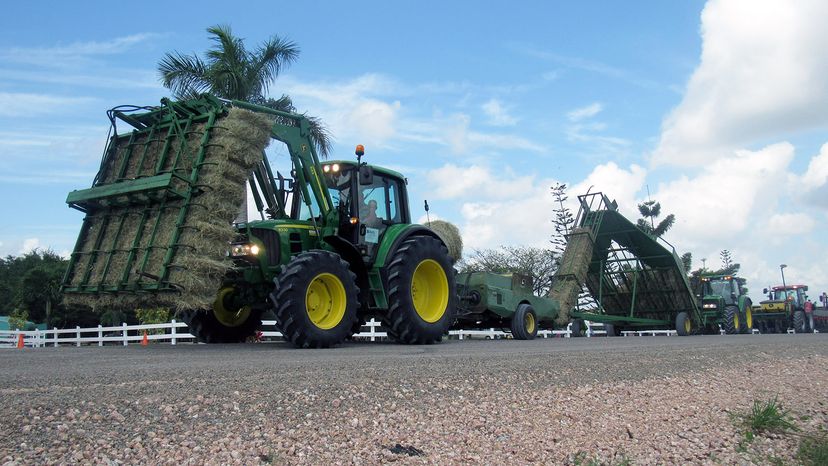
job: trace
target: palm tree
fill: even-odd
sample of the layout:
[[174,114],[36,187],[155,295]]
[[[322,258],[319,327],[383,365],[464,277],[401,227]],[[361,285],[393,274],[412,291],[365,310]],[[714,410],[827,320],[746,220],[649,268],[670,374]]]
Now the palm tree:
[[[233,35],[230,26],[218,25],[206,29],[215,45],[207,51],[204,60],[197,55],[185,55],[178,52],[167,53],[157,66],[164,86],[168,88],[176,99],[189,99],[203,93],[210,93],[219,97],[246,101],[282,111],[297,112],[289,95],[283,95],[277,99],[266,97],[270,85],[278,76],[282,69],[295,61],[299,54],[299,47],[293,42],[274,35],[254,51],[246,50],[243,39]],[[319,118],[305,116],[310,120],[311,138],[320,154],[326,158],[332,148],[331,135]]]

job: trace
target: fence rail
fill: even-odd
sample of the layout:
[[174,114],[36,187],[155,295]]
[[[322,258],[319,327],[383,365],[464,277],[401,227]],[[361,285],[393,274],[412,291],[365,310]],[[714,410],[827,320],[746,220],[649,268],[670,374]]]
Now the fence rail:
[[[126,346],[142,342],[145,337],[151,342],[162,342],[174,345],[181,343],[196,343],[196,338],[190,333],[186,323],[173,320],[169,323],[136,325],[102,326],[88,328],[60,329],[25,331],[0,331],[0,348],[13,348],[18,345],[20,336],[23,335],[23,345],[27,347],[91,346],[118,345]],[[449,337],[462,340],[479,338],[492,339],[510,338],[511,334],[497,329],[475,330],[461,330],[449,330]],[[354,335],[357,340],[380,341],[388,338],[387,333],[381,330],[381,323],[372,319],[363,324],[362,331]],[[283,335],[275,329],[275,320],[264,320],[262,324],[262,330],[259,334],[260,339],[267,341],[279,341]],[[571,338],[570,326],[563,330],[538,330],[538,338]],[[623,331],[623,336],[644,335],[675,335],[676,331],[666,330]],[[587,322],[586,337],[606,335],[601,325]]]

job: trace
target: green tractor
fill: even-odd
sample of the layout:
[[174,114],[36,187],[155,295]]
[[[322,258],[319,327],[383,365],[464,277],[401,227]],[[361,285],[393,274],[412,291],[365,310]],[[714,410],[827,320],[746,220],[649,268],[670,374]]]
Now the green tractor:
[[738,280],[732,275],[701,275],[701,282],[702,291],[701,296],[702,303],[701,307],[702,327],[709,333],[715,333],[717,325],[728,334],[752,333],[753,326],[752,303],[749,297],[745,293]]
[[[404,175],[360,161],[365,149],[357,145],[356,159],[320,162],[310,138],[309,121],[303,116],[238,101],[221,100],[205,95],[196,100],[175,102],[162,100],[162,107],[140,108],[136,114],[112,110],[109,119],[125,122],[135,128],[129,133],[113,136],[95,185],[89,189],[70,193],[67,203],[87,213],[63,288],[65,293],[122,294],[179,294],[188,287],[170,278],[185,265],[195,268],[205,260],[176,261],[176,256],[189,252],[180,239],[191,230],[186,218],[205,206],[206,195],[221,190],[198,173],[226,162],[233,152],[215,140],[222,127],[232,128],[223,118],[235,108],[268,117],[270,137],[285,144],[292,166],[290,178],[274,173],[261,150],[253,169],[247,171],[247,185],[262,219],[233,223],[237,237],[220,254],[233,260],[231,269],[224,271],[212,305],[183,313],[194,335],[202,342],[240,342],[254,335],[266,310],[275,314],[279,331],[298,348],[321,348],[339,344],[357,332],[366,318],[378,317],[392,339],[405,344],[438,343],[454,321],[457,302],[453,264],[443,240],[430,229],[412,223]],[[141,155],[140,163],[114,158],[133,158],[156,140],[162,155]],[[104,166],[121,166],[120,177],[105,177]],[[167,223],[175,223],[172,238],[159,238]],[[187,158],[196,153],[185,171],[172,164]],[[148,266],[157,250],[161,251],[159,267]],[[145,168],[139,176],[129,175],[133,165]],[[161,217],[174,204],[175,216]],[[115,257],[129,248],[129,256]],[[140,228],[128,225],[141,219]],[[114,147],[130,148],[119,153]],[[208,235],[209,227],[198,234]]]

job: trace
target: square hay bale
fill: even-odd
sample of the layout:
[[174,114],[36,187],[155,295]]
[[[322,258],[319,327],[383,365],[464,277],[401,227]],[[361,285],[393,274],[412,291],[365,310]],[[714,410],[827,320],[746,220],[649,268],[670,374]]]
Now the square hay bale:
[[[171,172],[189,181],[176,184],[174,190],[187,193],[190,199],[171,196],[160,202],[134,203],[124,207],[112,207],[88,213],[84,220],[86,224],[75,252],[75,262],[65,285],[80,291],[66,294],[65,301],[99,308],[116,307],[168,307],[176,309],[208,308],[212,303],[225,275],[234,266],[227,256],[228,244],[236,235],[232,223],[245,196],[245,181],[252,168],[261,160],[263,151],[270,141],[271,120],[267,116],[232,107],[209,131],[203,165],[196,164],[207,125],[203,123],[192,125],[186,135],[168,135],[168,129],[146,130],[121,136],[114,142],[98,176],[99,185]],[[123,176],[118,176],[125,159],[127,163]],[[169,149],[165,155],[163,149],[166,145]]]

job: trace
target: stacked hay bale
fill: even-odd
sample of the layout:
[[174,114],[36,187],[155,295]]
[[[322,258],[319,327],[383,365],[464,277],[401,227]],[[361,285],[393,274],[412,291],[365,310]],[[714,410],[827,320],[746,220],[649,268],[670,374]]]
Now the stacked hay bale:
[[437,220],[429,222],[425,225],[432,230],[441,238],[448,248],[448,251],[453,263],[459,261],[462,256],[463,243],[461,235],[459,230],[456,226],[449,222],[441,220]]
[[[130,144],[127,136],[119,136],[98,175],[99,186],[169,172],[189,181],[176,180],[172,187],[177,192],[190,194],[190,198],[169,197],[164,201],[98,210],[87,214],[75,254],[76,262],[65,285],[71,288],[86,285],[100,288],[121,287],[123,291],[67,294],[64,301],[101,308],[116,307],[170,307],[176,309],[197,309],[211,306],[224,277],[233,264],[227,256],[228,244],[236,235],[232,222],[244,200],[246,179],[252,168],[261,160],[262,152],[269,142],[271,121],[264,115],[233,107],[211,127],[203,165],[195,166],[206,128],[205,124],[194,125],[187,133],[167,136],[165,131],[145,131]],[[161,283],[161,291],[148,293],[141,290],[161,278],[166,277]],[[164,144],[172,148],[158,168]],[[121,175],[125,158],[128,163]]]
[[581,286],[586,281],[588,269],[592,255],[594,242],[590,228],[575,228],[567,238],[567,246],[547,297],[557,300],[560,305],[560,310],[556,318],[556,324],[560,326],[566,326],[570,319],[569,311],[576,305]]

